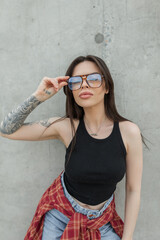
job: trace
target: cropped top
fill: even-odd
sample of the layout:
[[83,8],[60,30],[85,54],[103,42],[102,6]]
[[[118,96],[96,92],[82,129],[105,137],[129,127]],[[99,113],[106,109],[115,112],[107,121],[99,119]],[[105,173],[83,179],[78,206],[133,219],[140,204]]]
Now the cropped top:
[[70,195],[83,203],[90,205],[96,205],[101,203],[109,199],[114,192],[116,188],[116,184],[123,179],[126,169],[126,149],[124,145],[123,141],[119,127],[119,122],[115,121],[113,127],[111,134],[107,137],[103,139],[97,139],[91,136],[86,129],[85,124],[83,118],[81,118],[75,134],[76,136],[76,143],[68,162],[69,153],[73,139],[66,150],[65,158],[64,181],[66,188]]

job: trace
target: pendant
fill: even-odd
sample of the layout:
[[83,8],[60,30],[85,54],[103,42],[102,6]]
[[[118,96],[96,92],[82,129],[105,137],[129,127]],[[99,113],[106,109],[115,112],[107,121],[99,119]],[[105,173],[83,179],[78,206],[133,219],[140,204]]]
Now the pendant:
[[95,133],[93,133],[89,135],[97,136],[97,134]]

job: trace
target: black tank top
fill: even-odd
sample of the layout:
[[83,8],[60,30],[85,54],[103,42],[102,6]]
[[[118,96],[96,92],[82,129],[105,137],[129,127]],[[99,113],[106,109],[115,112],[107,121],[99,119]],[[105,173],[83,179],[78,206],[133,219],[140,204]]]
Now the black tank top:
[[86,129],[85,124],[83,118],[81,118],[75,134],[76,136],[76,144],[74,148],[70,158],[68,162],[67,162],[71,146],[72,140],[69,145],[66,149],[65,159],[65,163],[64,182],[67,189],[71,196],[84,203],[90,205],[96,205],[110,198],[110,197],[116,188],[116,184],[123,179],[126,169],[126,149],[124,145],[119,127],[119,122],[115,122],[111,134],[107,138],[101,139],[97,139],[91,136]]

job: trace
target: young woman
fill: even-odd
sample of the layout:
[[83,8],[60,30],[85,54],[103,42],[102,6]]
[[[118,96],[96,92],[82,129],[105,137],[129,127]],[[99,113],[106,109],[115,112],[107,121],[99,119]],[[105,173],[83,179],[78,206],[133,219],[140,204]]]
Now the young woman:
[[[113,198],[117,183],[123,179],[126,172],[126,183],[125,216],[122,240],[132,240],[132,238],[139,210],[140,202],[143,156],[142,142],[145,144],[143,137],[139,128],[135,123],[123,117],[117,112],[114,95],[114,83],[108,68],[103,60],[97,56],[89,55],[85,57],[80,56],[73,60],[68,69],[65,76],[61,76],[53,78],[45,77],[42,80],[36,91],[20,105],[9,113],[1,123],[0,130],[2,136],[11,139],[36,141],[40,140],[57,139],[63,142],[66,147],[65,166],[65,170],[61,175],[61,182],[65,196],[68,199],[74,210],[87,216],[88,219],[94,219],[102,215],[109,206]],[[66,114],[63,118],[55,117],[40,121],[25,123],[24,122],[28,115],[41,103],[55,95],[62,87],[66,97]],[[54,208],[45,213],[43,229],[42,240],[51,240],[60,239],[70,219]],[[101,235],[101,239],[106,239],[119,240],[120,238],[109,221],[99,229]]]

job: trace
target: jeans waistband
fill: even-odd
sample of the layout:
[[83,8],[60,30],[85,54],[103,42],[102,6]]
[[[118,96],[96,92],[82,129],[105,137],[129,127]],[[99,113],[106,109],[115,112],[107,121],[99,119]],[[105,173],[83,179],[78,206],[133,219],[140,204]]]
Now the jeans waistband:
[[91,219],[99,217],[101,215],[111,202],[113,198],[114,192],[108,200],[100,210],[94,210],[85,208],[78,204],[69,193],[66,188],[63,177],[64,173],[64,170],[61,175],[61,182],[63,187],[64,193],[66,197],[69,201],[76,212],[83,213],[81,214],[87,215],[88,219]]

